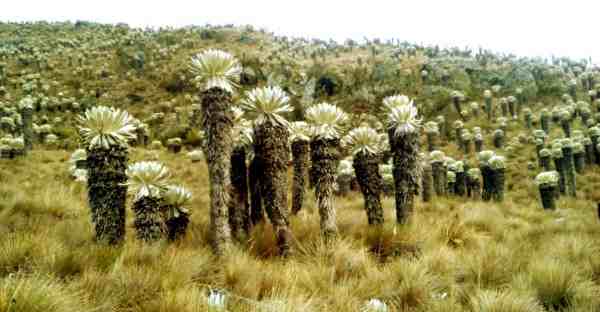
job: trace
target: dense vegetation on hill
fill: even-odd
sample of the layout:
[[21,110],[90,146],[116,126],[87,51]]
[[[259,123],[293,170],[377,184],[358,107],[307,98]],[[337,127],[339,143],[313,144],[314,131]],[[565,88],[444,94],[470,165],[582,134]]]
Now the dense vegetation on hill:
[[[4,102],[9,105],[30,93],[48,106],[69,109],[71,103],[79,103],[80,110],[99,104],[126,108],[140,119],[149,119],[153,113],[173,113],[178,108],[190,112],[190,105],[198,102],[191,73],[188,69],[190,56],[205,48],[223,48],[238,56],[244,68],[242,83],[245,90],[264,83],[275,83],[294,95],[293,100],[299,116],[302,107],[324,100],[338,104],[349,112],[377,114],[384,97],[400,92],[414,98],[423,114],[429,118],[443,113],[450,122],[456,118],[450,106],[452,90],[464,92],[466,102],[482,100],[484,90],[499,86],[498,96],[513,95],[520,87],[522,99],[534,103],[549,97],[558,97],[567,92],[570,80],[584,74],[577,88],[581,93],[597,73],[584,71],[589,66],[585,60],[576,61],[564,58],[549,60],[516,57],[512,55],[496,55],[489,51],[479,51],[425,47],[398,41],[383,43],[376,39],[362,44],[349,40],[345,43],[279,37],[248,27],[193,27],[177,29],[148,30],[83,22],[69,23],[1,24],[0,73],[3,83]],[[176,124],[161,132],[161,140],[182,132]],[[59,138],[69,135],[67,129],[58,132]]]
[[[397,41],[337,42],[280,37],[251,27],[211,26],[153,30],[87,22],[41,23],[0,23],[0,311],[247,311],[600,311],[600,226],[595,212],[600,193],[595,187],[599,180],[600,103],[596,100],[600,71],[585,60],[524,58],[485,51],[428,47]],[[245,179],[257,157],[271,164],[258,181],[271,187],[263,200],[269,217],[235,215],[229,220],[235,247],[221,254],[211,251],[214,196],[209,190],[216,185],[211,136],[224,140],[217,151],[233,148],[231,179],[236,189],[240,165]],[[238,135],[222,137],[208,132],[200,112],[228,96],[202,87],[197,67],[191,66],[191,58],[207,48],[229,51],[241,63],[238,91],[230,93],[232,128]],[[100,231],[98,225],[113,222],[100,210],[126,202],[124,231]],[[119,125],[106,142],[95,142],[101,113],[111,111],[106,118]],[[300,140],[310,146],[303,169],[297,162]],[[298,170],[310,170],[310,182],[298,189]],[[255,197],[252,180],[246,197],[235,198],[245,207]],[[276,218],[280,205],[294,207],[292,216]],[[412,191],[417,191],[413,211],[403,208]],[[285,155],[288,120],[292,156]],[[320,130],[309,134],[298,121],[304,121]],[[330,184],[335,179],[335,200],[329,197]],[[333,126],[321,120],[331,112]],[[333,216],[333,224],[323,224],[324,216]],[[327,158],[339,150],[343,159]],[[122,111],[127,111],[136,119],[126,120]],[[420,118],[413,116],[411,98]],[[122,110],[116,115],[104,105]],[[94,187],[109,189],[106,193],[94,191]],[[129,140],[131,148],[117,144]],[[170,185],[173,179],[186,187]]]

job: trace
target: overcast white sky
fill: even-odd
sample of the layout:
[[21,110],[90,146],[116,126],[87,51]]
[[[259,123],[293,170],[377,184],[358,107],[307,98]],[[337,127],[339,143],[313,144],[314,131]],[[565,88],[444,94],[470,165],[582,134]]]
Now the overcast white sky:
[[319,0],[278,1],[274,0],[195,0],[145,0],[4,0],[0,8],[0,21],[48,20],[59,21],[79,19],[110,23],[125,22],[133,26],[168,25],[175,26],[213,24],[251,24],[258,27],[264,27],[278,34],[341,40],[348,38],[396,38],[419,43],[476,47],[481,46],[501,52],[511,52],[521,55],[563,55],[580,58],[592,57],[596,64],[600,59],[600,1],[594,0],[443,0],[388,1],[378,0],[351,1]]

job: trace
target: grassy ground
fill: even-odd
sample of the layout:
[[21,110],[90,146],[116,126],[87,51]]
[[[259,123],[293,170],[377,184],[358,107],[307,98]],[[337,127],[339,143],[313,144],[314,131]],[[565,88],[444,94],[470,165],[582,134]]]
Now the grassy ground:
[[358,311],[370,298],[380,298],[396,311],[600,311],[600,228],[595,211],[593,188],[600,178],[597,169],[580,177],[580,199],[561,199],[556,212],[544,212],[540,206],[536,190],[530,179],[536,173],[527,171],[526,156],[519,156],[509,161],[507,200],[501,205],[453,198],[440,198],[429,204],[418,202],[414,222],[405,226],[394,226],[393,200],[385,199],[386,226],[379,230],[368,229],[359,193],[336,201],[341,239],[334,248],[325,248],[319,244],[319,223],[312,193],[308,195],[305,213],[291,219],[296,253],[287,262],[276,258],[274,236],[269,225],[256,227],[250,241],[222,259],[213,258],[206,240],[208,224],[208,189],[205,163],[192,163],[182,154],[176,155],[161,151],[132,150],[131,160],[160,159],[172,169],[176,178],[194,191],[192,224],[187,235],[180,243],[145,246],[134,239],[130,211],[127,242],[120,248],[99,246],[93,242],[84,186],[71,181],[67,170],[69,153],[61,151],[35,151],[30,157],[13,161],[0,160],[0,311],[206,311],[207,293],[210,288],[227,290],[229,311]]

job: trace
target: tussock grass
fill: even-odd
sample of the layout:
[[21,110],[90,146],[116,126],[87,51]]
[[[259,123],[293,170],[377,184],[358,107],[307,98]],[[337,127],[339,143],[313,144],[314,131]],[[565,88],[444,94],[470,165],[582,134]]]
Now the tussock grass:
[[53,279],[47,276],[37,275],[32,276],[19,276],[7,277],[0,279],[0,311],[38,312],[42,311],[53,312],[78,312],[95,311],[83,298],[80,291],[75,291]]
[[546,310],[537,302],[535,298],[529,297],[508,291],[486,290],[480,290],[471,297],[470,304],[471,311],[476,312],[542,312]]
[[[121,247],[107,247],[93,242],[84,186],[71,181],[66,173],[68,153],[56,151],[36,151],[30,157],[9,163],[0,162],[0,178],[10,183],[0,183],[0,303],[1,311],[87,311],[88,307],[95,311],[206,311],[209,289],[225,291],[228,311],[358,311],[372,298],[379,298],[395,311],[597,311],[600,277],[600,230],[593,203],[583,193],[579,199],[561,199],[556,212],[544,212],[535,197],[530,197],[529,181],[520,173],[503,204],[463,200],[454,197],[438,198],[427,204],[417,201],[413,221],[405,225],[395,225],[394,204],[392,197],[383,199],[386,222],[382,227],[368,227],[360,193],[336,199],[340,239],[332,246],[322,245],[319,233],[319,219],[312,191],[307,192],[305,209],[298,215],[290,217],[295,253],[285,261],[278,257],[271,224],[256,225],[246,242],[238,243],[230,253],[219,260],[212,255],[207,239],[208,217],[208,189],[205,164],[201,162],[192,164],[176,155],[162,151],[153,151],[151,156],[167,164],[182,183],[194,191],[191,207],[193,212],[188,232],[182,240],[172,244],[164,242],[148,246],[136,241],[132,234],[132,213],[128,211],[127,238]],[[7,310],[5,302],[18,286],[22,295],[33,299],[20,310]],[[149,151],[134,148],[130,161],[148,159]],[[589,181],[600,176],[596,170],[579,178]]]

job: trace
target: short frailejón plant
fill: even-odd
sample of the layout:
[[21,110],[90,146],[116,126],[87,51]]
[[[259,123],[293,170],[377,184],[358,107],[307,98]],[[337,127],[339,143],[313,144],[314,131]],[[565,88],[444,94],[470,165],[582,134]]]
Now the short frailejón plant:
[[305,115],[308,123],[311,127],[311,142],[310,146],[311,152],[312,170],[312,174],[315,180],[315,193],[320,219],[321,232],[326,242],[330,242],[336,238],[337,232],[336,212],[334,202],[334,194],[336,175],[336,165],[340,158],[339,151],[340,140],[342,128],[348,118],[347,114],[336,106],[328,103],[320,103],[307,109]]
[[490,158],[488,162],[492,170],[493,196],[494,201],[499,202],[504,201],[505,185],[505,168],[506,170],[505,158],[502,156],[496,155]]
[[24,149],[25,153],[31,150],[33,146],[33,122],[32,124],[33,116],[33,112],[34,110],[33,105],[33,101],[30,97],[26,97],[20,101],[19,105],[20,113],[21,113],[22,131],[24,142]]
[[164,193],[167,189],[170,174],[168,169],[161,163],[153,161],[144,161],[131,164],[127,170],[129,191],[134,195],[133,200],[133,210],[135,214],[134,226],[136,231],[136,236],[139,240],[150,243],[157,241],[165,237],[166,230],[166,226],[161,216],[161,210]]
[[184,187],[175,185],[168,185],[164,192],[161,210],[166,227],[167,235],[167,239],[170,241],[175,241],[184,237],[189,223],[191,214],[188,208],[189,203],[192,197],[192,193]]
[[387,115],[388,134],[390,146],[393,156],[393,170],[395,185],[396,218],[398,223],[403,223],[408,220],[413,210],[414,204],[414,196],[418,193],[420,172],[419,153],[419,129],[421,125],[421,121],[417,116],[417,110],[412,101],[407,96],[401,95],[387,97],[383,101]]
[[494,151],[486,150],[478,153],[479,167],[483,180],[482,198],[485,202],[491,200],[494,193],[494,189],[493,170],[489,162],[491,158],[495,156]]
[[104,241],[110,244],[116,244],[122,242],[125,232],[125,205],[127,190],[125,183],[127,179],[126,172],[128,157],[128,140],[134,137],[135,130],[128,113],[120,110],[102,106],[98,106],[88,110],[79,119],[79,132],[87,153],[88,184],[88,198],[97,241]]
[[380,155],[382,143],[378,134],[374,129],[364,126],[351,130],[343,140],[343,145],[348,146],[353,156],[353,165],[356,177],[362,193],[369,226],[370,225],[378,225],[383,224],[384,220],[381,202],[382,178],[379,171]]
[[536,176],[535,182],[539,189],[542,205],[545,210],[552,210],[556,209],[555,199],[556,189],[558,186],[559,180],[559,176],[558,172],[554,171],[544,171]]

